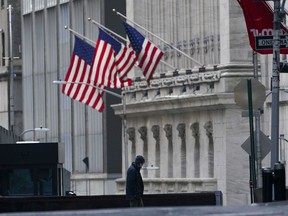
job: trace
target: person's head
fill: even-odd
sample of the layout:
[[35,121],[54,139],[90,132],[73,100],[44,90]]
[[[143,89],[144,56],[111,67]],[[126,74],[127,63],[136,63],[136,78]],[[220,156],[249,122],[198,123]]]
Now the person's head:
[[142,167],[145,162],[145,160],[143,156],[142,155],[138,155],[135,157],[135,161],[134,161],[137,166],[141,168],[142,168]]

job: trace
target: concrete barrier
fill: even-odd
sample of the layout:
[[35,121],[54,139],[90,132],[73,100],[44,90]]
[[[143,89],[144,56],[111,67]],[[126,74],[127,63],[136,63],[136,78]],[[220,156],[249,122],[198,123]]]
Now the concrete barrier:
[[[70,210],[97,209],[124,208],[129,207],[128,201],[126,200],[124,195],[107,195],[103,196],[63,196],[43,197],[45,196],[37,197],[0,197],[0,212],[22,212],[45,211]],[[193,193],[169,194],[154,194],[144,195],[143,200],[145,207],[168,206],[209,206],[222,205],[222,194],[219,190],[215,192]]]

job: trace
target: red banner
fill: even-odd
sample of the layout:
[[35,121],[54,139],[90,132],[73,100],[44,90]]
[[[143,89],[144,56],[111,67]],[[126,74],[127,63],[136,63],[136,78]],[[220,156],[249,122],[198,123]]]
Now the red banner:
[[[237,0],[242,8],[246,23],[251,48],[256,52],[262,54],[273,54],[273,45],[272,41],[273,37],[273,20],[274,14],[272,7],[268,3],[264,1],[242,0]],[[281,22],[280,28],[281,46],[280,53],[284,54],[288,54],[288,30]],[[283,35],[287,35],[287,39],[283,38]]]

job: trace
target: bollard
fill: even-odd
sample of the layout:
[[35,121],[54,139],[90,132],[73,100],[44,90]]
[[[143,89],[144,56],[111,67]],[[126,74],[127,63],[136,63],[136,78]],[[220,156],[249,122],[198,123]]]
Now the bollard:
[[272,202],[272,186],[273,180],[272,169],[267,167],[268,168],[262,168],[262,183],[263,187],[262,194],[262,201],[265,202]]
[[274,164],[274,199],[275,201],[279,201],[286,200],[286,191],[285,174],[285,165],[280,162],[278,162]]

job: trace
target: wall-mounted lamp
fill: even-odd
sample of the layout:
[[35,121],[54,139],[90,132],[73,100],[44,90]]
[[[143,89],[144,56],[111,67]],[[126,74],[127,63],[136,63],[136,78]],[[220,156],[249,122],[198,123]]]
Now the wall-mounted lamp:
[[41,126],[38,128],[28,129],[23,131],[19,136],[20,137],[22,137],[25,133],[33,131],[39,131],[46,132],[50,130],[51,129],[47,128]]

